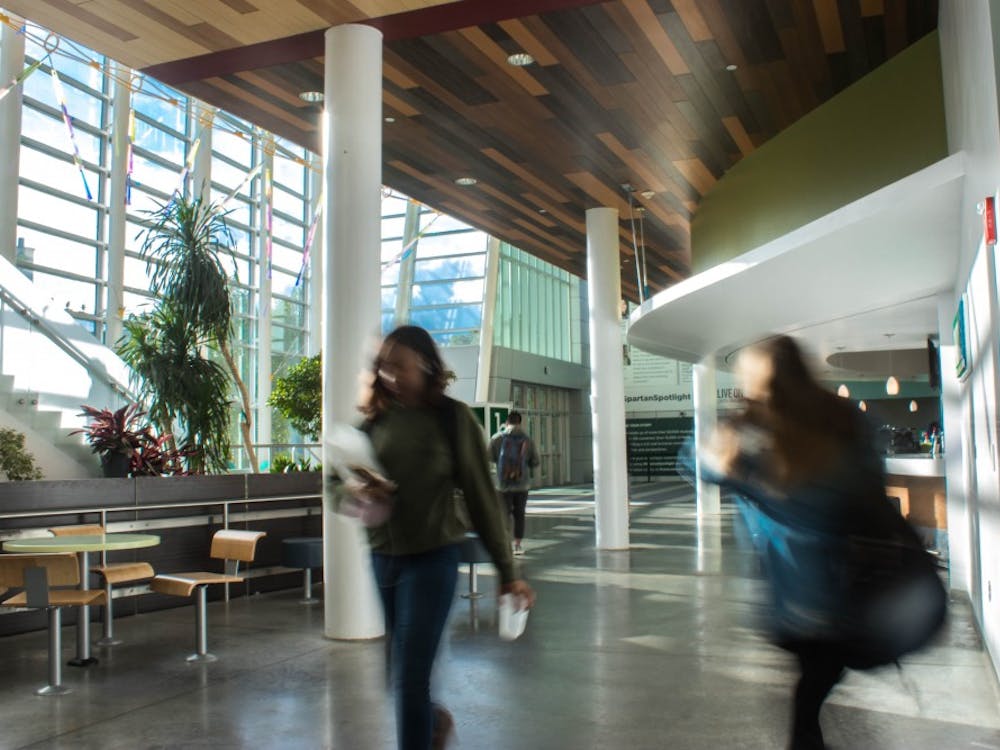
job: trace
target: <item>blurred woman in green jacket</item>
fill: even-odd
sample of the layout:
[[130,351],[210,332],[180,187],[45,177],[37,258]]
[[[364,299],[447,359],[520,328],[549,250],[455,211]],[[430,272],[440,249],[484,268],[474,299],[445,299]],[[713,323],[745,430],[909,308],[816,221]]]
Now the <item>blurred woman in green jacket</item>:
[[386,337],[375,360],[370,394],[361,408],[376,457],[390,481],[345,482],[344,489],[363,502],[392,503],[387,521],[368,530],[374,570],[384,609],[396,707],[399,750],[425,750],[444,746],[453,726],[450,714],[430,700],[430,676],[456,588],[460,545],[466,534],[461,503],[500,574],[500,592],[519,596],[524,606],[532,606],[535,593],[516,571],[507,538],[506,523],[491,480],[483,432],[467,406],[446,396],[447,371],[432,338],[423,328],[402,325]]

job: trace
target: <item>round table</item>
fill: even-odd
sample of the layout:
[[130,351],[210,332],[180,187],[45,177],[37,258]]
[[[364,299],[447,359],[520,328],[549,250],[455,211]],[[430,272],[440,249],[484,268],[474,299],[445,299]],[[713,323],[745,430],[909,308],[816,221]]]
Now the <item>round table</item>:
[[[80,569],[80,589],[88,590],[89,566],[89,552],[133,549],[156,546],[160,543],[160,537],[152,534],[110,533],[101,535],[76,535],[28,538],[7,541],[2,544],[4,552],[37,553],[74,552],[78,554]],[[89,606],[82,606],[78,608],[77,639],[77,657],[69,662],[72,666],[88,666],[99,661],[90,655]]]

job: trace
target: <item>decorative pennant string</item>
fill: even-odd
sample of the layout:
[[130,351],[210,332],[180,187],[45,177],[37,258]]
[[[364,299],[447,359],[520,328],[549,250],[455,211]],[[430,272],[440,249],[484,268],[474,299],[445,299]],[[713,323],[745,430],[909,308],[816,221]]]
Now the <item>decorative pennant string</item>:
[[72,121],[67,108],[65,95],[57,72],[54,67],[50,69],[55,95],[60,107],[62,114],[69,136],[73,151],[73,159],[78,169],[81,176],[88,201],[92,201],[93,197],[87,179],[82,159],[79,150]]
[[382,263],[383,270],[397,263],[401,262],[410,256],[414,251],[417,241],[422,238],[442,215],[441,213],[436,213],[429,223],[416,235],[408,242],[403,247],[400,252],[393,258]]
[[267,265],[267,275],[269,279],[272,277],[273,225],[273,212],[272,208],[273,200],[273,186],[270,168],[266,168],[264,172],[264,196],[266,209],[265,212],[265,245]]
[[0,90],[0,101],[2,101],[7,94],[21,84],[42,65],[45,60],[49,60],[51,65],[51,60],[50,55],[36,61],[28,66],[17,76]]
[[298,287],[302,280],[309,263],[310,257],[310,252],[323,210],[322,193],[317,200],[317,205],[314,211],[313,218],[308,231],[305,244],[303,250],[302,262],[294,286]]
[[126,161],[127,168],[126,175],[126,191],[125,202],[127,206],[131,205],[132,188],[133,184],[134,158],[134,145],[136,134],[136,122],[134,109],[130,106],[129,115],[127,140]]

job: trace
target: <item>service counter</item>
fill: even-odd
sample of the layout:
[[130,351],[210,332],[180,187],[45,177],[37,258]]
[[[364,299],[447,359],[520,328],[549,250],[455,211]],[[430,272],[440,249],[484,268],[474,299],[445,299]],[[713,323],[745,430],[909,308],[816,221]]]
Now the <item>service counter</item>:
[[886,492],[889,497],[898,497],[901,512],[924,537],[927,544],[936,548],[945,554],[947,542],[947,512],[945,474],[945,462],[943,457],[931,457],[925,454],[889,456],[885,459],[886,479]]

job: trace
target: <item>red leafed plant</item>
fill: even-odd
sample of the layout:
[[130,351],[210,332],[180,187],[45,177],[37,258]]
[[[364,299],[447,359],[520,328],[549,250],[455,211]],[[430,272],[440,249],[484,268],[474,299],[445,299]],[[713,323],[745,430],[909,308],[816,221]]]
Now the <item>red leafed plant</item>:
[[129,404],[115,411],[82,405],[82,416],[88,417],[89,421],[85,427],[73,431],[69,434],[84,434],[94,453],[100,454],[102,467],[107,476],[157,476],[165,474],[186,474],[183,460],[190,452],[173,447],[171,434],[156,436],[151,426],[142,423],[146,413],[136,404]]

